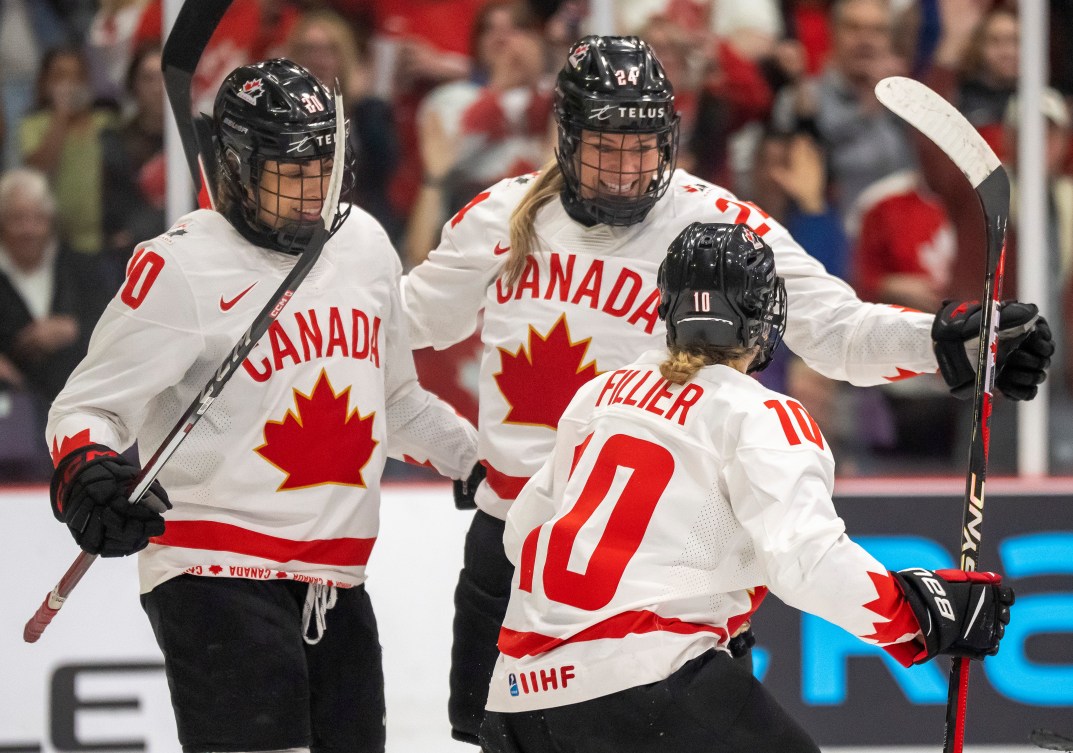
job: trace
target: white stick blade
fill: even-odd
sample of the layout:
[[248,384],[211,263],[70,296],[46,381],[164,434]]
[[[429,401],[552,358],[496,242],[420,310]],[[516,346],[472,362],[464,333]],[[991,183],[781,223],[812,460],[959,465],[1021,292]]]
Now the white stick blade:
[[955,107],[925,85],[913,79],[895,76],[883,79],[876,85],[875,93],[881,103],[933,141],[957,166],[965,175],[975,189],[1002,164],[984,139]]

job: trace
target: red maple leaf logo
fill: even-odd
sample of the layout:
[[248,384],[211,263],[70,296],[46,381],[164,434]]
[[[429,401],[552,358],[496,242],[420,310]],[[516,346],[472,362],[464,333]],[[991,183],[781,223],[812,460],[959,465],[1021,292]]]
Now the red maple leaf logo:
[[90,444],[91,442],[89,429],[85,429],[72,436],[64,436],[58,444],[55,435],[53,438],[50,454],[54,467],[57,466],[60,460],[69,453],[83,446]]
[[881,616],[884,620],[873,623],[874,633],[860,637],[873,641],[883,646],[901,641],[908,635],[915,635],[920,628],[919,624],[910,606],[890,573],[877,573],[868,571],[868,575],[872,581],[877,591],[877,598],[862,606]]
[[896,367],[897,371],[897,374],[893,376],[886,376],[883,378],[890,382],[895,382],[919,376],[923,373],[904,369],[900,367]]
[[214,575],[219,575],[222,571],[222,567],[218,565],[213,565],[209,567],[209,571]]
[[288,475],[276,491],[304,488],[322,484],[333,484],[366,487],[362,472],[378,442],[372,438],[374,413],[361,417],[357,409],[349,410],[349,387],[336,394],[323,369],[311,393],[306,395],[294,389],[295,411],[288,410],[282,421],[269,421],[264,428],[265,443],[254,449],[259,455]]
[[599,374],[594,360],[582,366],[591,338],[572,342],[564,313],[546,335],[540,335],[533,327],[529,327],[528,352],[523,344],[514,354],[500,347],[501,371],[494,375],[497,385],[511,407],[504,423],[542,426],[555,429],[563,412],[578,389]]

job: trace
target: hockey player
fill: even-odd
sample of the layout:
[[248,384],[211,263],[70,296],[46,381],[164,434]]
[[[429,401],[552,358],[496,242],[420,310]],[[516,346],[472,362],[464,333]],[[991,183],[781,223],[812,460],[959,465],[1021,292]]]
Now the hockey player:
[[[938,316],[861,302],[847,285],[831,276],[761,209],[740,201],[725,190],[675,168],[679,132],[672,88],[652,50],[640,38],[589,36],[574,44],[557,79],[555,114],[558,124],[558,157],[540,173],[507,179],[478,194],[445,225],[440,246],[402,281],[413,346],[443,348],[471,334],[483,309],[483,357],[480,376],[479,454],[488,476],[476,491],[477,510],[466,538],[464,564],[457,586],[449,711],[455,739],[476,742],[491,670],[498,654],[495,643],[507,602],[512,569],[502,551],[503,520],[514,498],[551,452],[560,415],[578,387],[600,373],[620,368],[648,349],[662,346],[665,331],[657,313],[656,270],[671,241],[692,221],[746,223],[774,249],[791,306],[785,342],[820,374],[860,385],[874,385],[941,368],[957,391],[971,393],[975,371],[967,352],[978,344],[979,306],[950,304]],[[997,388],[1014,399],[1031,399],[1053,352],[1049,329],[1033,306],[1011,302],[1003,312]],[[746,630],[734,646],[742,651],[751,637]]]
[[796,608],[815,614],[884,649],[906,667],[942,654],[979,658],[997,652],[1014,596],[995,573],[913,569],[892,573],[849,539],[833,505],[834,459],[818,427],[800,404],[745,375],[765,367],[783,332],[786,294],[771,247],[745,225],[693,223],[674,240],[659,274],[660,318],[666,320],[667,346],[582,385],[560,420],[552,456],[521,492],[507,516],[504,546],[516,569],[480,739],[486,753],[630,752],[819,753],[814,741],[726,649],[769,591]]
[[53,405],[47,432],[57,465],[51,488],[53,509],[85,551],[113,557],[138,552],[142,602],[162,651],[183,751],[383,751],[385,744],[383,677],[375,617],[364,587],[365,567],[377,536],[380,479],[386,455],[427,460],[446,476],[464,477],[476,461],[476,430],[417,384],[399,291],[401,264],[381,225],[357,207],[340,206],[333,234],[311,272],[152,486],[156,510],[124,501],[138,469],[117,453],[136,440],[143,459],[153,452],[290,270],[319,222],[332,165],[337,114],[331,93],[303,68],[281,58],[238,68],[225,79],[214,102],[214,137],[219,169],[218,211],[199,210],[182,217],[168,232],[137,247],[125,283],[100,320],[84,360]]

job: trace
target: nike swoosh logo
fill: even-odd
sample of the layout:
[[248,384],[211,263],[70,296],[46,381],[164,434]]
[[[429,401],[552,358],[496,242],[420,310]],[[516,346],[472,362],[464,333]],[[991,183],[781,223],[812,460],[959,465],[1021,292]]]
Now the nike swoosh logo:
[[241,292],[231,300],[227,301],[221,296],[219,303],[221,311],[226,312],[236,305],[240,299],[254,287],[257,283],[256,281]]
[[981,611],[987,592],[986,590],[981,590],[979,599],[972,616],[968,623],[962,639],[967,639],[968,636]]
[[500,244],[502,243],[497,242],[493,252],[496,256],[506,253],[510,250],[510,246],[504,247]]

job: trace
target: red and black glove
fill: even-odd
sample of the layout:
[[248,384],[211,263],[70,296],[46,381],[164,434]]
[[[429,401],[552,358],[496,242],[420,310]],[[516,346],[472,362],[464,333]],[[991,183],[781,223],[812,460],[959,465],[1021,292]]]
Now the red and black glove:
[[55,517],[68,526],[75,540],[85,552],[106,557],[126,556],[146,547],[150,537],[162,535],[166,527],[161,513],[172,507],[163,488],[155,480],[137,505],[127,501],[139,471],[137,467],[108,447],[98,444],[90,444],[79,448],[61,458],[52,477],[50,496]]
[[920,625],[927,651],[913,662],[919,664],[941,654],[978,659],[995,654],[1010,618],[1010,607],[1014,601],[1014,589],[1001,586],[1001,576],[991,572],[971,572],[954,569],[931,571],[919,567],[893,573]]
[[[1044,382],[1055,348],[1048,322],[1039,314],[1036,305],[1004,300],[1000,305],[995,386],[1006,397],[1016,401],[1033,399],[1038,391],[1038,385]],[[971,398],[974,392],[982,313],[979,302],[945,301],[934,321],[931,333],[940,370],[953,395],[962,399]]]

